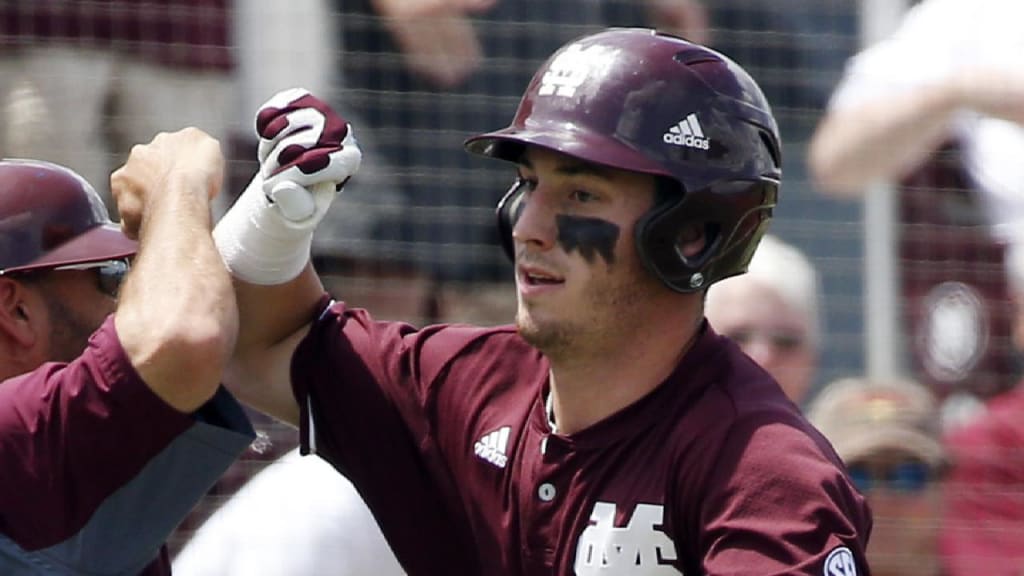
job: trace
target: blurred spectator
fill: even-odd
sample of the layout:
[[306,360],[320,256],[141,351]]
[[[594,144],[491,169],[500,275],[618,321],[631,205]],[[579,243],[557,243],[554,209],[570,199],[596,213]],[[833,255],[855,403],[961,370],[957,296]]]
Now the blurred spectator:
[[1024,166],[1016,160],[1024,153],[1024,105],[1024,69],[1018,56],[1024,51],[1024,39],[1016,25],[1024,14],[1024,4],[1011,0],[981,0],[967,4],[960,0],[925,0],[909,11],[896,34],[859,54],[851,62],[814,140],[809,156],[815,176],[823,188],[838,195],[857,196],[872,182],[904,177],[920,165],[940,144],[952,136],[962,144],[970,176],[984,193],[984,210],[998,237],[1007,237],[1024,226],[1024,196],[1018,193],[1024,178]]
[[[808,407],[807,417],[830,441],[846,465],[853,482],[866,497],[874,515],[874,524],[867,551],[872,574],[876,576],[938,576],[944,573],[938,551],[939,524],[941,516],[941,480],[948,459],[941,442],[937,401],[926,387],[911,381],[877,381],[857,379],[844,379],[829,383]],[[972,575],[1006,573],[975,569]]]
[[946,440],[955,461],[948,483],[942,545],[943,553],[947,559],[950,576],[975,576],[979,574],[1024,574],[1024,417],[1024,388],[1019,387],[996,397],[987,402],[985,415],[962,427],[952,430]]
[[857,197],[876,181],[901,181],[901,272],[909,339],[920,379],[935,387],[940,395],[963,390],[986,398],[1015,384],[1017,375],[1010,339],[1009,306],[1003,270],[1003,247],[1024,230],[1024,165],[1018,160],[1024,152],[1024,68],[1019,57],[1024,51],[1024,38],[1016,24],[1024,15],[1024,4],[1013,0],[924,0],[909,11],[895,33],[852,59],[812,142],[809,160],[819,187],[839,197]]
[[[965,426],[951,431],[947,438],[947,443],[954,457],[947,494],[946,511],[942,541],[944,553],[948,558],[950,576],[963,576],[979,574],[1024,574],[1024,417],[1024,387],[1019,386],[988,401],[984,414]],[[1014,340],[1018,349],[1024,349],[1024,246],[1016,242],[1010,245],[1007,259],[1011,292],[1016,306]]]
[[817,271],[808,259],[796,248],[771,235],[766,234],[750,263],[748,273],[721,281],[709,288],[704,313],[716,331],[736,341],[744,351],[777,380],[789,398],[799,405],[805,404],[812,390],[822,343],[822,331],[819,318],[820,294]]
[[318,457],[301,457],[297,450],[288,453],[255,476],[205,523],[174,560],[173,567],[175,576],[400,576],[404,574],[364,502],[350,482]]
[[229,0],[166,0],[146,2],[123,0],[6,0],[0,3],[0,155],[42,158],[69,166],[95,185],[113,212],[115,207],[109,196],[110,171],[124,160],[133,144],[149,141],[157,132],[174,130],[187,125],[197,126],[223,142],[228,132],[233,62],[229,32]]

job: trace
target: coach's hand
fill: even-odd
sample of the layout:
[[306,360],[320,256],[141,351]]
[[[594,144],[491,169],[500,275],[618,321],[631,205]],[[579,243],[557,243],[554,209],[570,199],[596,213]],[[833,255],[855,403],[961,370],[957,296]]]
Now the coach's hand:
[[[126,163],[111,174],[111,192],[117,203],[124,233],[131,238],[138,238],[140,227],[147,214],[159,209],[153,207],[164,201],[164,197],[173,190],[201,193],[205,196],[197,200],[208,204],[221,188],[224,170],[224,161],[219,142],[201,130],[190,127],[173,133],[159,133],[151,142],[133,147]],[[196,186],[176,186],[184,180]]]
[[257,113],[256,128],[259,139],[258,157],[260,164],[259,172],[251,185],[258,183],[269,202],[277,208],[286,220],[299,227],[312,228],[321,220],[339,190],[360,167],[361,153],[350,125],[325,103],[304,89],[295,88],[280,92],[267,101]]

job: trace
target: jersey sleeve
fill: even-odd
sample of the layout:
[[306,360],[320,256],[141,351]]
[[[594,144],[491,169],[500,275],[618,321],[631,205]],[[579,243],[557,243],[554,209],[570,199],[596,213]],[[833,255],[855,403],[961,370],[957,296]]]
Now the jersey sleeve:
[[137,573],[156,557],[165,539],[255,436],[241,407],[223,388],[195,414],[184,414],[167,405],[142,381],[120,346],[111,316],[91,338],[85,353],[69,364],[46,364],[31,373],[4,381],[0,387],[0,508],[0,573]]
[[823,446],[793,423],[774,419],[758,421],[754,419],[736,425],[723,444],[715,448],[716,465],[709,468],[713,473],[703,481],[704,496],[697,525],[701,526],[695,555],[702,558],[701,573],[711,576],[761,576],[772,574],[819,576],[823,574],[849,576],[869,574],[864,556],[871,523],[870,514],[863,499],[854,489],[839,466],[821,452],[832,448]]
[[[473,543],[455,479],[439,448],[436,434],[438,402],[436,385],[456,353],[472,342],[477,329],[434,326],[418,330],[405,323],[374,321],[365,310],[349,308],[341,302],[327,307],[293,355],[291,373],[293,391],[300,409],[300,448],[304,454],[317,453],[353,482],[368,504],[400,562],[408,573],[473,573],[472,558],[463,551]],[[457,427],[456,415],[447,415],[444,426]]]

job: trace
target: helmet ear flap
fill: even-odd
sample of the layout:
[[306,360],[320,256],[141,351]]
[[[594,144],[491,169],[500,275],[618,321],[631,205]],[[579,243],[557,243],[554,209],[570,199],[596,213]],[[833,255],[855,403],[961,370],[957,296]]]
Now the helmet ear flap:
[[503,250],[508,258],[514,262],[515,256],[513,237],[513,230],[522,210],[522,203],[524,195],[528,187],[528,183],[521,178],[517,179],[499,201],[496,207],[496,217],[499,235]]
[[[635,242],[640,259],[646,269],[662,282],[675,291],[685,293],[699,291],[705,284],[704,275],[698,272],[706,265],[714,251],[717,235],[709,234],[709,224],[691,220],[683,221],[672,216],[683,211],[683,205],[688,204],[685,196],[672,201],[657,203],[654,208],[640,218],[635,227]],[[707,241],[698,253],[687,256],[680,251],[683,231],[693,224],[703,224],[703,233]]]
[[[744,273],[756,247],[768,227],[777,198],[778,181],[762,179],[758,180],[735,180],[718,183],[707,188],[686,193],[682,198],[657,205],[636,223],[636,243],[640,258],[648,270],[674,291],[685,293],[702,291],[713,283],[731,276]],[[680,251],[680,232],[693,224],[702,225],[706,243],[696,254],[686,255]]]

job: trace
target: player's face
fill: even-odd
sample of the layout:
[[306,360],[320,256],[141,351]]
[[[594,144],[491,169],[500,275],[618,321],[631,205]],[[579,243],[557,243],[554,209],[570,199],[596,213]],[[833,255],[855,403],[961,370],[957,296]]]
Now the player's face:
[[798,404],[806,398],[811,387],[817,364],[817,349],[810,340],[811,328],[806,315],[795,309],[772,288],[754,277],[742,275],[718,283],[710,288],[705,310],[709,322],[716,331],[733,339],[756,362],[776,379],[788,397]]
[[525,195],[514,218],[513,236],[516,253],[516,276],[518,299],[517,323],[521,334],[536,347],[549,354],[578,344],[629,332],[629,321],[643,322],[657,305],[655,296],[667,291],[640,263],[634,243],[634,224],[653,205],[655,185],[654,177],[583,162],[570,156],[530,146],[520,163],[519,174]]

